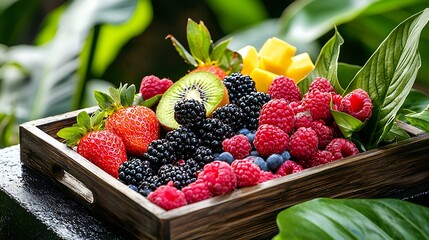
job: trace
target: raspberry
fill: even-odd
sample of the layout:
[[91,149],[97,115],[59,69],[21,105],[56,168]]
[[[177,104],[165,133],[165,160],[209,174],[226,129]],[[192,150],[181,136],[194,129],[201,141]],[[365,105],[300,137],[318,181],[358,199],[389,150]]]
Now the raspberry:
[[232,154],[235,160],[236,159],[242,159],[250,155],[250,153],[252,149],[252,147],[246,136],[241,134],[237,134],[239,135],[234,135],[233,137],[226,139],[222,142],[223,150]]
[[201,180],[197,180],[197,181],[190,184],[182,189],[183,194],[184,193],[187,203],[189,204],[204,200],[212,197],[213,195],[210,191],[207,185],[208,184]]
[[277,178],[281,177],[279,176],[281,175],[274,174],[270,171],[262,171],[260,175],[260,177],[258,183],[258,184],[261,183]]
[[304,109],[310,111],[312,116],[314,120],[316,120],[320,119],[325,121],[326,122],[330,121],[332,119],[332,115],[330,111],[331,95],[330,93],[326,92],[322,92],[316,89],[312,90],[314,91],[309,92],[303,97],[302,104]]
[[231,167],[228,163],[220,161],[215,161],[205,165],[203,171],[198,175],[198,179],[200,179],[206,183],[211,193],[215,196],[224,194],[230,192],[236,188],[237,184],[236,177]]
[[286,160],[279,168],[276,172],[279,176],[284,176],[299,172],[303,170],[303,167],[295,162],[291,160]]
[[303,160],[310,159],[313,153],[317,151],[318,147],[318,142],[317,133],[313,130],[314,129],[301,127],[293,134],[292,135],[290,139],[289,146],[291,156],[298,160]]
[[307,162],[306,167],[312,167],[327,163],[334,161],[332,153],[330,151],[322,150],[318,150],[317,152],[313,154],[312,158],[308,161]]
[[340,159],[360,153],[359,152],[359,151],[354,143],[346,139],[342,138],[335,138],[327,145],[325,150],[331,152],[334,160]]
[[274,99],[264,104],[260,112],[259,121],[259,125],[268,124],[276,126],[283,130],[285,133],[290,134],[294,127],[294,111],[289,105],[288,101],[281,99]]
[[264,124],[259,126],[256,132],[255,137],[253,142],[256,149],[261,156],[267,157],[275,153],[281,154],[288,149],[289,139],[289,135],[279,128],[275,126],[267,124]]
[[333,104],[332,109],[335,110],[339,111],[343,110],[341,108],[341,104],[343,97],[339,94],[332,92],[334,93],[331,93],[332,102]]
[[335,137],[335,131],[332,127],[326,126],[324,122],[321,120],[316,120],[311,123],[311,128],[317,133],[318,141],[318,148],[320,149],[324,149]]
[[237,181],[237,186],[239,187],[243,187],[257,185],[261,174],[261,170],[258,165],[257,165],[250,159],[241,159],[239,160],[234,160],[231,165],[231,167],[236,177]]
[[295,121],[294,128],[295,130],[300,128],[301,127],[311,127],[311,122],[312,124],[313,119],[311,115],[310,111],[304,111],[296,114],[294,118],[295,118],[294,121]]
[[155,95],[159,94],[163,94],[173,83],[170,79],[165,78],[161,79],[156,76],[152,75],[150,75],[143,77],[143,78],[140,85],[140,93],[145,100],[155,96]]
[[283,76],[279,76],[275,78],[274,79],[269,88],[268,93],[271,97],[273,99],[284,99],[290,102],[296,101],[300,101],[300,100],[302,96],[300,90],[292,79]]
[[184,193],[174,187],[172,182],[170,182],[166,185],[163,185],[159,187],[153,192],[151,192],[148,196],[148,200],[149,200],[165,210],[169,210],[183,206],[187,204],[187,202]]
[[366,91],[365,91],[361,89],[356,89],[351,92],[345,96],[341,102],[342,107],[342,111],[349,114],[358,119],[362,121],[364,121],[369,118],[370,118],[372,114],[372,110],[373,106],[370,98]]
[[334,88],[333,87],[327,79],[322,77],[317,77],[310,85],[310,86],[308,91],[310,92],[316,89],[322,92],[334,92]]

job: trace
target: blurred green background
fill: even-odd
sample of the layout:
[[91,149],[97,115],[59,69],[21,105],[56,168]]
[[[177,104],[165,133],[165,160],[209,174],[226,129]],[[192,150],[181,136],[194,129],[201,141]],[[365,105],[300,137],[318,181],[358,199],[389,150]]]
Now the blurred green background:
[[[203,1],[131,0],[85,0],[63,1],[37,0],[1,0],[0,5],[0,148],[19,143],[18,124],[28,121],[94,105],[93,89],[104,90],[110,85],[116,86],[120,83],[133,83],[139,86],[142,77],[151,74],[176,80],[185,74],[190,68],[180,57],[165,37],[172,33],[181,43],[186,43],[186,25],[188,17],[198,21],[203,21],[210,31],[213,40],[232,37],[229,48],[237,50],[246,45],[253,45],[258,49],[267,38],[276,36],[298,47],[297,52],[309,52],[314,62],[322,46],[332,36],[335,25],[345,41],[341,49],[339,61],[362,66],[389,32],[406,18],[428,7],[428,0],[308,0],[286,1],[262,0],[207,0]],[[429,93],[429,29],[425,28],[421,36],[420,45],[422,65],[414,87]]]

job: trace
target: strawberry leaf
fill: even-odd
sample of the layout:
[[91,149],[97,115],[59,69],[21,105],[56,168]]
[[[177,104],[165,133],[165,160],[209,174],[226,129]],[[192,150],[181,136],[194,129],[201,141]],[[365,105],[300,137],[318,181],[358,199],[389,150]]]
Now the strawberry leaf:
[[213,50],[210,55],[210,59],[215,62],[221,62],[222,59],[224,55],[228,45],[230,43],[231,39],[231,38],[228,39],[223,41],[215,45],[214,49]]
[[113,111],[114,108],[113,108],[115,101],[111,96],[106,93],[96,90],[94,92],[94,96],[97,102],[99,107],[103,110],[108,111]]
[[84,129],[90,129],[92,128],[91,119],[88,113],[84,111],[82,111],[77,115],[76,120],[77,122],[77,126],[79,126]]
[[187,63],[196,67],[198,66],[198,64],[195,60],[193,56],[180,44],[180,42],[175,39],[172,35],[168,35],[167,38],[169,38],[172,42],[172,43],[176,50],[179,54],[185,61]]
[[369,149],[377,147],[384,139],[391,129],[397,113],[403,104],[413,85],[418,71],[421,65],[420,56],[418,50],[420,34],[427,23],[429,19],[429,7],[421,12],[412,16],[404,21],[395,28],[382,43],[356,75],[344,93],[350,92],[354,89],[360,88],[366,91],[371,98],[373,105],[373,110],[372,115],[362,132],[362,136]]
[[120,90],[120,102],[122,106],[127,107],[132,106],[134,101],[134,98],[136,93],[136,89],[134,84],[133,84],[128,87],[126,83]]
[[212,43],[210,34],[208,30],[202,21],[198,24],[191,19],[188,19],[187,30],[187,39],[190,51],[192,55],[199,65],[203,65],[207,62],[211,62],[210,57],[210,50]]
[[337,77],[338,61],[340,50],[340,46],[344,43],[343,39],[335,28],[335,33],[333,37],[324,45],[316,61],[314,70],[308,74],[307,77],[302,80],[297,84],[301,91],[303,93],[307,92],[312,81],[318,77],[323,77],[329,80],[333,86],[336,92],[340,93],[344,91],[340,84]]

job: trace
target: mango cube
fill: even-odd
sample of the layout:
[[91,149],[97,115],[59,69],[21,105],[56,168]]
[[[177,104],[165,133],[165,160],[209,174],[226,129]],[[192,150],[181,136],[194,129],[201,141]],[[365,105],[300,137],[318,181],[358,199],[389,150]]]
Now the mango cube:
[[267,40],[261,48],[259,52],[260,59],[259,68],[266,70],[279,75],[282,75],[289,66],[292,60],[291,59],[294,55],[296,51],[296,47],[295,47],[280,39],[274,37]]
[[244,75],[250,75],[250,74],[254,68],[258,66],[259,62],[259,58],[258,53],[255,47],[248,45],[242,48],[243,49],[238,50],[238,53],[242,56],[243,60],[243,63],[241,73]]
[[292,61],[290,65],[287,69],[285,75],[286,76],[293,79],[296,83],[297,83],[309,74],[314,68],[315,67],[308,53],[302,53],[292,57]]
[[270,86],[274,78],[279,76],[271,72],[264,70],[260,68],[254,68],[250,75],[250,77],[254,80],[255,84],[255,87],[258,92],[263,92],[267,93]]

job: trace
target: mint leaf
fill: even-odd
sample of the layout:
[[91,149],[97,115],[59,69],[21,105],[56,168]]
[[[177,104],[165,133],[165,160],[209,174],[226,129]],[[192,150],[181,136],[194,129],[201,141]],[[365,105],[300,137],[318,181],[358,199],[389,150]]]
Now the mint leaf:
[[412,125],[421,129],[429,133],[429,104],[422,112],[410,114],[405,115],[405,117],[411,124]]
[[358,119],[346,113],[334,110],[331,110],[332,115],[334,119],[341,131],[344,137],[350,139],[353,133],[358,132],[361,130],[364,125],[364,123]]
[[408,18],[396,27],[381,44],[366,63],[357,74],[344,93],[348,93],[355,89],[360,88],[368,92],[373,104],[373,111],[372,116],[363,130],[363,138],[369,149],[376,148],[390,130],[396,115],[413,85],[419,68],[421,64],[418,48],[420,34],[427,23],[429,19],[429,8]]

